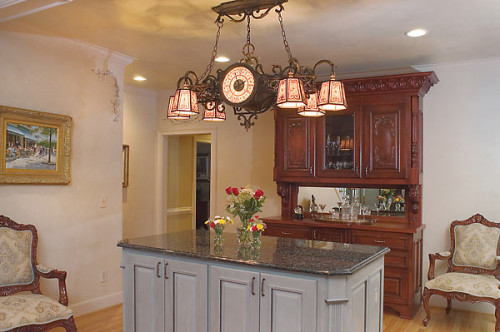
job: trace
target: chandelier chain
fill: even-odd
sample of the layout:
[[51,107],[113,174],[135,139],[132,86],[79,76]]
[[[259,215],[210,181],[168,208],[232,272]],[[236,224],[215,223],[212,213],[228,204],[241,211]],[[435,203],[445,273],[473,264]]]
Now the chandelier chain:
[[206,69],[202,76],[200,77],[200,81],[202,81],[210,75],[214,65],[216,56],[217,56],[217,52],[219,39],[222,27],[223,27],[224,19],[220,17],[218,17],[217,21],[216,21],[218,29],[217,28],[216,38],[214,46],[209,64]]
[[283,42],[284,46],[289,58],[289,61],[292,62],[294,58],[291,52],[288,42],[286,38],[286,35],[283,24],[283,19],[281,13],[281,12],[283,9],[283,8],[281,5],[279,9],[276,9],[277,15],[278,13],[278,18],[281,29],[282,39],[283,37]]

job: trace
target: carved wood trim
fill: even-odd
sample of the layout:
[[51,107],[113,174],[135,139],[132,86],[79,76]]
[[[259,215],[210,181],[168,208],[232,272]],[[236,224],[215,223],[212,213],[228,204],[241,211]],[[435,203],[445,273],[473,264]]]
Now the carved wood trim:
[[415,167],[416,162],[417,164],[418,158],[418,143],[416,142],[412,142],[411,145],[411,167]]
[[420,95],[424,95],[429,91],[430,87],[439,82],[437,77],[434,72],[424,72],[420,73],[408,74],[400,75],[384,76],[343,80],[346,93],[347,95],[383,92],[418,91]]
[[411,202],[411,212],[416,215],[419,211],[420,207],[420,186],[418,185],[410,185],[409,188],[409,198]]
[[281,197],[283,205],[288,206],[290,201],[289,202],[290,194],[290,185],[287,183],[277,183],[277,194]]

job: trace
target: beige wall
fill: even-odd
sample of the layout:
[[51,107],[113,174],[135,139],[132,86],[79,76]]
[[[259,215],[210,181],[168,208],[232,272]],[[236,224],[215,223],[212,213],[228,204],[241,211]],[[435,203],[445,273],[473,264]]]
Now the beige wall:
[[[426,278],[428,268],[428,253],[441,252],[449,249],[449,225],[454,220],[463,220],[478,212],[491,221],[500,222],[500,143],[498,93],[500,89],[500,59],[424,67],[418,70],[434,70],[441,81],[424,97],[424,163],[423,222],[427,225],[424,234],[424,274]],[[464,304],[456,303],[455,307],[470,310],[480,310],[493,313],[493,306],[485,304]],[[443,299],[436,299],[430,304],[445,305]],[[439,264],[438,271],[445,271],[445,264]]]
[[193,229],[193,220],[194,204],[193,200],[194,156],[194,135],[181,135],[179,136],[169,136],[168,140],[167,197],[167,211],[168,215],[167,232],[175,232]]
[[156,142],[156,104],[157,92],[125,85],[124,96],[123,137],[123,144],[130,145],[129,166],[129,186],[123,189],[123,238],[131,238],[155,234],[154,223],[155,164]]
[[[115,246],[122,236],[122,220],[121,183],[122,117],[114,122],[110,100],[114,97],[113,83],[111,79],[98,80],[92,69],[103,64],[98,60],[107,56],[99,49],[84,47],[78,44],[44,37],[30,37],[12,33],[0,32],[0,100],[3,105],[68,115],[73,117],[71,163],[71,183],[67,185],[0,185],[0,213],[18,222],[33,224],[37,227],[39,236],[38,255],[39,262],[68,272],[67,282],[70,304],[77,315],[121,302],[122,285],[120,249]],[[42,290],[47,294],[57,298],[57,280],[42,281]],[[123,69],[124,65],[114,61],[111,55],[110,68],[118,78],[118,84],[122,87]],[[100,283],[100,273],[107,270],[108,282]],[[107,208],[99,208],[103,199]]]

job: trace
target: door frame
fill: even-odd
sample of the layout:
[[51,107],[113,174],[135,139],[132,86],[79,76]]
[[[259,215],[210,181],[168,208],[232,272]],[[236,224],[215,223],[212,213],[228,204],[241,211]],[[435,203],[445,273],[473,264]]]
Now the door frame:
[[[154,208],[155,212],[154,229],[154,234],[161,234],[166,233],[167,229],[168,216],[167,209],[167,192],[168,178],[167,174],[168,156],[168,140],[169,136],[189,135],[202,135],[207,134],[211,135],[210,181],[210,215],[212,216],[216,206],[216,145],[216,128],[196,129],[191,129],[186,129],[161,131],[157,131],[156,157],[155,182],[155,197]],[[196,213],[194,206],[192,213]]]

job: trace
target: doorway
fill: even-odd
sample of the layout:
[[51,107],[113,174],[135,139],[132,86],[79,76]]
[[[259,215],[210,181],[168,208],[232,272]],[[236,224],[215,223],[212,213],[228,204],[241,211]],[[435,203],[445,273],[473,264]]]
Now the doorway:
[[160,150],[164,153],[160,158],[163,162],[160,183],[164,178],[163,199],[161,200],[163,220],[158,230],[167,233],[192,230],[204,227],[204,222],[210,218],[211,207],[213,203],[211,198],[214,187],[212,182],[213,172],[213,156],[212,135],[208,132],[198,134],[191,134],[165,135],[160,142]]

